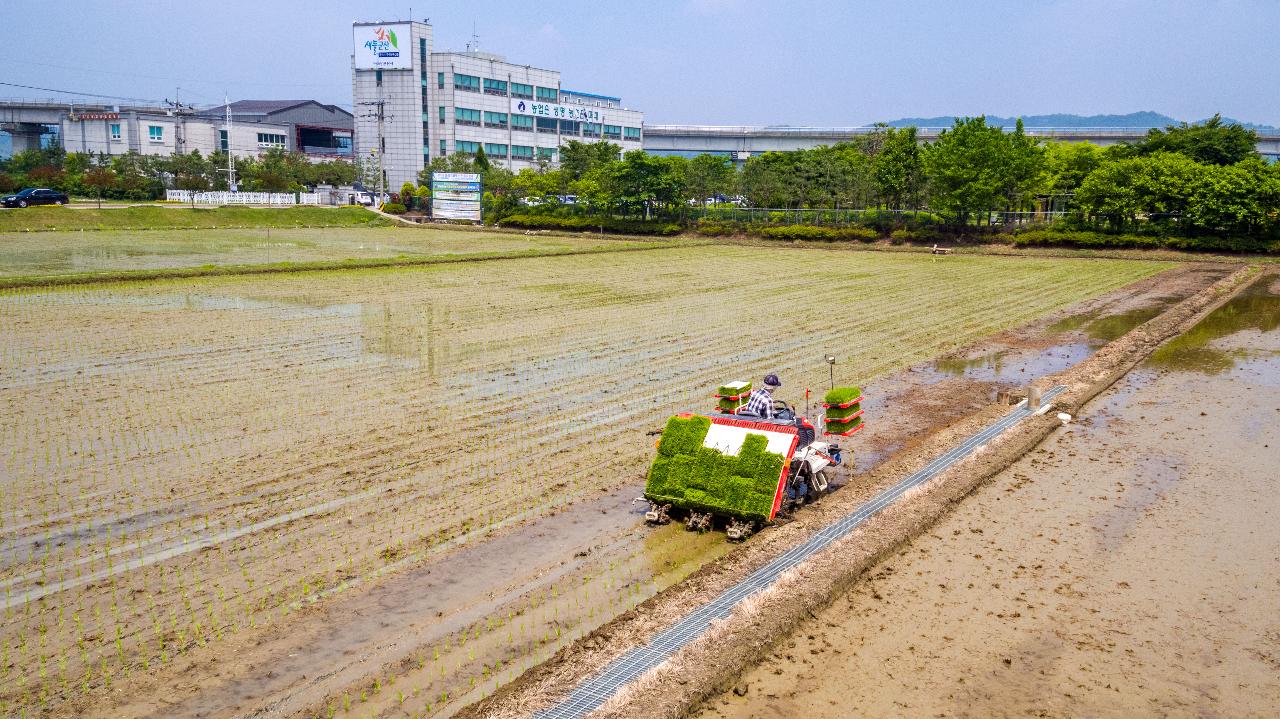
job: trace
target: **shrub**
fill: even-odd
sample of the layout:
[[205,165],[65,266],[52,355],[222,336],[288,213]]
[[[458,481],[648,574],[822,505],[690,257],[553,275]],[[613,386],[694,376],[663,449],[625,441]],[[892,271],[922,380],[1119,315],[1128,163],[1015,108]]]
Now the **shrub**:
[[405,205],[395,202],[391,202],[389,203],[385,203],[381,208],[383,212],[390,214],[404,214],[407,210]]
[[706,236],[728,236],[747,233],[747,226],[742,223],[733,221],[724,221],[701,219],[694,224],[692,229],[695,233]]
[[919,233],[905,229],[899,229],[893,231],[890,235],[890,240],[892,244],[899,245],[907,242],[911,242],[920,239]]
[[807,225],[788,225],[784,226],[759,228],[757,232],[760,236],[772,239],[806,240],[825,241],[849,241],[854,240],[868,242],[875,241],[878,237],[876,232],[870,229],[859,227],[823,227]]
[[546,229],[572,231],[604,231],[614,233],[667,236],[679,234],[681,230],[680,224],[658,221],[628,220],[609,217],[537,215],[527,214],[519,214],[506,217],[499,221],[499,226],[533,229]]

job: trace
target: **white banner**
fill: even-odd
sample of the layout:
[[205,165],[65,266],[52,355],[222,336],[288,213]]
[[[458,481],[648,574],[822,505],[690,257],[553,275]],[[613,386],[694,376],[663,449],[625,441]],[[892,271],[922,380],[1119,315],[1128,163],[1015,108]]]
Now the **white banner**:
[[560,104],[513,98],[510,104],[511,114],[528,115],[539,117],[587,122],[602,123],[603,117],[600,108]]
[[432,182],[442,181],[440,182],[462,182],[477,183],[481,182],[481,175],[477,173],[439,172],[432,172]]
[[353,46],[354,66],[356,70],[385,69],[412,69],[412,38],[411,25],[407,22],[393,24],[363,25],[353,25]]

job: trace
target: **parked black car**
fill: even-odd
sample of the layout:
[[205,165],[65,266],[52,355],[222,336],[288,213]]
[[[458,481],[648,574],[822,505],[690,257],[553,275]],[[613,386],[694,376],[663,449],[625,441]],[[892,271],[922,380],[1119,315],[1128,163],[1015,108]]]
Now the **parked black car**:
[[67,194],[54,190],[43,188],[26,188],[13,195],[6,196],[0,199],[5,207],[26,207],[30,205],[49,204],[65,205],[70,201]]

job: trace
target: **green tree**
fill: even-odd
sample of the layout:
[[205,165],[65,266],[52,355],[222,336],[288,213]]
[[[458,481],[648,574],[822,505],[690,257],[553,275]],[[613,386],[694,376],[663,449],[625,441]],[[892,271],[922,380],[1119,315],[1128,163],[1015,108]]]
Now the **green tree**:
[[1104,156],[1099,146],[1086,142],[1071,143],[1065,142],[1052,142],[1045,145],[1046,180],[1045,189],[1049,194],[1066,196],[1074,194],[1086,177],[1103,163]]
[[1114,229],[1122,229],[1142,215],[1151,220],[1183,215],[1207,168],[1183,155],[1171,153],[1158,153],[1103,164],[1086,177],[1076,194],[1077,203],[1084,212],[1104,218]]
[[684,195],[685,183],[683,158],[673,157],[661,157],[650,155],[641,150],[634,150],[624,154],[621,162],[610,165],[608,186],[614,193],[614,199],[625,208],[643,211],[645,218],[649,218],[652,210],[659,207],[671,207],[679,204]]
[[1190,125],[1183,123],[1149,131],[1147,138],[1137,146],[1137,154],[1146,155],[1163,152],[1169,152],[1181,154],[1203,164],[1232,165],[1251,157],[1257,156],[1256,147],[1258,140],[1256,131],[1234,124],[1225,124],[1219,114],[1200,124]]
[[1257,157],[1232,165],[1206,167],[1195,184],[1187,203],[1186,218],[1189,224],[1203,231],[1250,235],[1259,234],[1266,228],[1270,217],[1280,210],[1280,175],[1267,166]]
[[586,143],[575,140],[570,140],[560,148],[560,167],[564,174],[562,179],[567,183],[577,180],[595,168],[617,161],[621,153],[621,146],[605,141]]
[[477,149],[472,162],[477,171],[482,173],[488,171],[491,166],[482,144]]
[[943,131],[935,142],[929,144],[924,153],[924,161],[931,185],[933,208],[954,214],[958,222],[965,224],[972,214],[992,209],[1003,196],[1010,183],[1009,173],[1010,155],[1004,133],[999,127],[987,127],[985,117],[957,119],[953,127]]
[[917,208],[925,183],[924,163],[915,127],[889,128],[884,131],[884,139],[880,151],[871,162],[876,189],[880,198],[894,209],[902,209],[905,203]]
[[732,162],[727,158],[703,153],[693,158],[687,164],[686,175],[689,198],[705,205],[708,198],[714,195],[726,194],[732,191],[735,172]]

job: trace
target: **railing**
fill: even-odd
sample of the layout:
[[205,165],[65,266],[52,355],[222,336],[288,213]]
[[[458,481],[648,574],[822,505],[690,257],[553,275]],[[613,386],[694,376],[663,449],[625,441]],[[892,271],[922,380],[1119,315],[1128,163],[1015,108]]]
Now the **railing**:
[[304,205],[325,205],[323,193],[297,193],[233,192],[220,191],[198,192],[182,190],[166,190],[166,200],[192,204],[217,205],[270,205],[281,206]]

